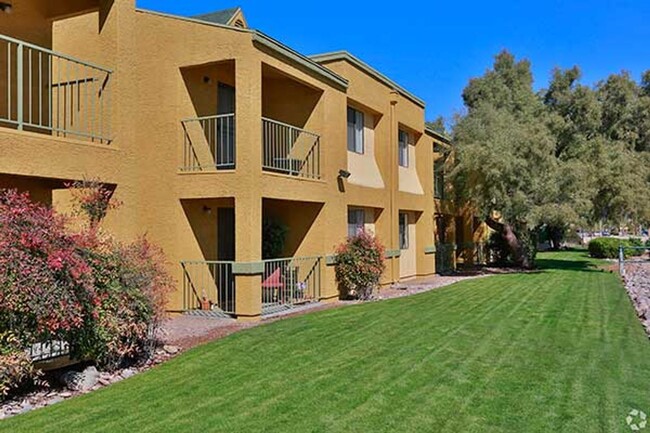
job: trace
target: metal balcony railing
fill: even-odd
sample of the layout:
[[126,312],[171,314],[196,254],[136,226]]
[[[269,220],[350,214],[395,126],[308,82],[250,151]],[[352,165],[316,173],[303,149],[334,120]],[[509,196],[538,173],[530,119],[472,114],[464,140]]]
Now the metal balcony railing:
[[223,170],[235,169],[236,154],[235,137],[235,114],[226,114],[186,119],[182,121],[184,136],[183,159],[181,170],[186,171]]
[[322,257],[296,257],[283,259],[264,260],[264,270],[261,283],[262,311],[263,316],[284,311],[312,302],[319,302],[321,290],[321,275]]
[[60,137],[68,137],[101,143],[111,143],[111,115],[110,111],[111,70],[88,62],[16,39],[0,34],[0,126],[40,133],[46,133]]
[[233,273],[233,262],[223,261],[183,261],[181,265],[183,276],[183,307],[185,311],[196,310],[201,310],[207,313],[218,313],[235,314],[235,281]]
[[263,117],[262,121],[263,143],[263,169],[269,171],[307,178],[320,179],[321,175],[320,168],[320,135],[280,122]]

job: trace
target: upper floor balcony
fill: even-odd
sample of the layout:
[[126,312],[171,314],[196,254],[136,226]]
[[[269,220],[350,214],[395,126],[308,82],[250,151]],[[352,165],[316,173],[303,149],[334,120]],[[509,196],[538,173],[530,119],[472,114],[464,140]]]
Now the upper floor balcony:
[[[320,135],[273,119],[262,118],[262,169],[265,171],[313,179],[321,179],[320,155]],[[184,135],[182,171],[232,170],[236,168],[236,148],[235,113],[230,114],[216,115],[182,120]]]
[[[321,179],[321,138],[319,134],[310,130],[310,125],[314,125],[313,116],[322,92],[299,82],[275,69],[264,65],[262,69],[262,100],[237,100],[238,93],[234,81],[234,60],[215,64],[189,68],[182,72],[197,116],[181,120],[183,134],[181,172],[196,172],[236,170],[238,150],[243,146],[253,146],[261,152],[261,169],[265,172],[310,179]],[[261,128],[260,143],[243,143],[237,136],[236,104],[260,104],[262,117],[255,119],[247,119],[250,125]]]
[[101,66],[40,46],[4,35],[0,35],[0,127],[13,129],[103,144],[108,144],[112,142],[111,119],[111,70]]

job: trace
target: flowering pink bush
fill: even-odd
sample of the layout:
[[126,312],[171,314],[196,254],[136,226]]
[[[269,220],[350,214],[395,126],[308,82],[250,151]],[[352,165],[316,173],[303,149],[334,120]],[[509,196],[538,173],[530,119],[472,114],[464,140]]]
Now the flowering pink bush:
[[384,257],[385,249],[373,235],[364,230],[349,238],[336,249],[336,263],[335,272],[341,295],[344,298],[370,299],[385,269]]
[[78,250],[74,237],[67,235],[64,228],[65,220],[44,205],[32,203],[27,194],[20,194],[15,191],[0,192],[0,329],[11,329],[20,340],[27,345],[41,340],[55,338],[66,339],[82,329],[87,322],[95,318],[94,309],[98,302],[94,288],[92,271]]

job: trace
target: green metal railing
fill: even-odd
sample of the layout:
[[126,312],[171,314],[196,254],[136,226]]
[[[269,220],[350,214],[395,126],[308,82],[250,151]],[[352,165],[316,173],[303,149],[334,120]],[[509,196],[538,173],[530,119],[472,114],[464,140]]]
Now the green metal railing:
[[261,285],[262,311],[263,316],[284,311],[312,302],[319,302],[321,290],[322,257],[295,257],[283,259],[263,260],[264,268]]
[[111,70],[61,53],[0,34],[0,126],[41,133],[46,133],[61,137],[67,137],[107,144],[111,142]]
[[181,170],[186,171],[221,170],[230,170],[236,167],[236,143],[235,114],[224,114],[220,115],[207,116],[182,120],[184,138],[183,149],[183,159]]
[[215,311],[235,315],[236,290],[233,269],[234,262],[226,261],[182,261],[181,265],[183,276],[183,309],[187,311],[194,310]]
[[263,148],[263,170],[301,177],[315,179],[320,179],[321,175],[320,168],[320,135],[280,122],[263,117],[262,122]]

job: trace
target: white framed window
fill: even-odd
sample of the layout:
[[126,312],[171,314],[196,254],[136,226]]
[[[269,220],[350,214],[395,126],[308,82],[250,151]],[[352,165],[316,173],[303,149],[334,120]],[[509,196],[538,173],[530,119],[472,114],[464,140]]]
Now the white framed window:
[[347,107],[347,130],[348,150],[356,153],[363,154],[364,152],[364,114],[361,112],[350,107]]
[[365,225],[365,213],[363,209],[348,209],[348,236],[352,237],[357,235],[360,231],[364,229]]
[[399,215],[399,237],[400,249],[405,250],[409,248],[409,241],[408,218],[408,214],[400,212]]
[[403,167],[409,167],[409,152],[410,134],[407,132],[400,129],[398,139],[398,155],[399,165]]

